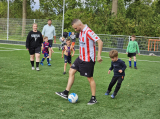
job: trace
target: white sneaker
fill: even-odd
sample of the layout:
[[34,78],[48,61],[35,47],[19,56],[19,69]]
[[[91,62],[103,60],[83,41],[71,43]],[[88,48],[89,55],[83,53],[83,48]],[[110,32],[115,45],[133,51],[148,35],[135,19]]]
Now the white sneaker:
[[36,70],[39,71],[40,71],[39,67],[36,67]]
[[33,68],[32,66],[32,70],[35,70],[34,66]]

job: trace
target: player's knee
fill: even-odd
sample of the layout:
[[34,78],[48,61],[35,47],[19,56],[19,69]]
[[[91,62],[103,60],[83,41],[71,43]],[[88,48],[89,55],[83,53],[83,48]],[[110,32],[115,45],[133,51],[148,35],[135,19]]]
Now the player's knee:
[[119,88],[121,85],[121,83],[118,82],[117,85]]

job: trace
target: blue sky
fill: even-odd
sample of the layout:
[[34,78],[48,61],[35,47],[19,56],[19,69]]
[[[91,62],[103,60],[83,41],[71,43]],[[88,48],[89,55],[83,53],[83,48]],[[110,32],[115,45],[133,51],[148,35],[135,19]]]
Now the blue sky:
[[33,10],[39,9],[39,0],[34,0],[35,4],[30,5],[34,7]]

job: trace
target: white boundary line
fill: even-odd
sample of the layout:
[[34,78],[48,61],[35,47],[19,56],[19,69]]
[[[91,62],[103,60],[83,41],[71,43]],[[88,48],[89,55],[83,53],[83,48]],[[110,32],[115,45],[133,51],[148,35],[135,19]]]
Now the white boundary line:
[[[11,50],[0,50],[1,51],[12,51],[20,50],[24,50],[28,51],[25,49],[20,49],[12,48],[0,47],[0,48],[9,49]],[[157,63],[155,62],[160,63],[160,61],[154,61],[146,60],[142,60],[136,59],[139,61],[152,62]],[[107,58],[109,59],[111,57],[102,56],[100,57]],[[128,58],[119,58],[121,59],[128,60]],[[61,54],[61,52],[55,52],[53,53],[57,53]],[[78,54],[73,54],[76,55],[80,55]],[[124,54],[125,54],[125,53],[124,52]]]

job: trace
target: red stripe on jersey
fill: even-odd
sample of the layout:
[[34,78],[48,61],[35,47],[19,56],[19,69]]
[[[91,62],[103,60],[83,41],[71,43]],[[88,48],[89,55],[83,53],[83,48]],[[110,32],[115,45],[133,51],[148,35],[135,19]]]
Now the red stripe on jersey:
[[[80,34],[80,38],[82,38],[82,35],[83,31],[81,31]],[[82,39],[79,40],[82,41]]]
[[83,56],[83,61],[85,61],[85,48],[83,46],[82,50]]
[[92,32],[92,30],[88,30],[87,33],[87,38],[88,36],[91,40],[95,41],[94,40],[88,33],[88,32]]
[[87,50],[88,62],[90,62],[90,55],[89,42],[89,38],[88,37],[86,38]]
[[82,41],[84,42],[84,37],[82,37]]

